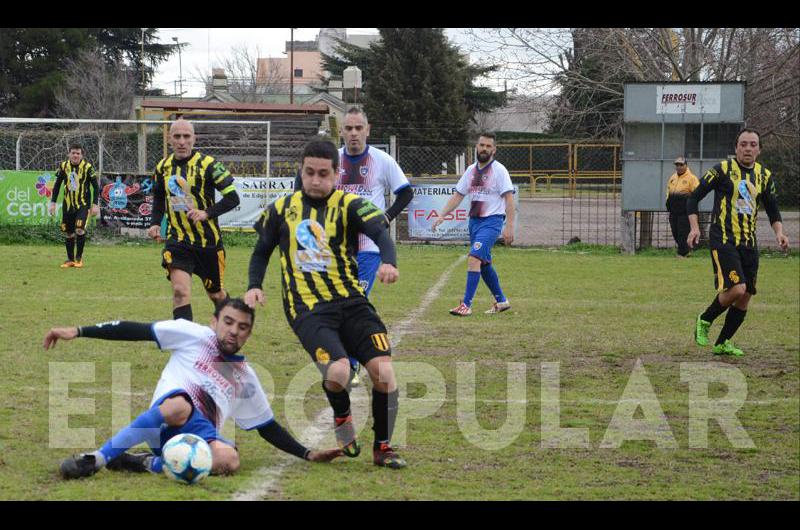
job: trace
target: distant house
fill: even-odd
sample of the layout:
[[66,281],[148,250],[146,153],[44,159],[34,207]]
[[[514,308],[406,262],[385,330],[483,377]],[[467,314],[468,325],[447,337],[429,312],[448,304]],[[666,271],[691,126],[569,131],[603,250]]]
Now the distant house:
[[509,132],[542,133],[547,129],[549,116],[553,104],[552,97],[546,96],[535,97],[516,95],[509,95],[507,105],[488,113],[479,113],[476,117],[477,124],[475,128],[479,130],[485,130]]

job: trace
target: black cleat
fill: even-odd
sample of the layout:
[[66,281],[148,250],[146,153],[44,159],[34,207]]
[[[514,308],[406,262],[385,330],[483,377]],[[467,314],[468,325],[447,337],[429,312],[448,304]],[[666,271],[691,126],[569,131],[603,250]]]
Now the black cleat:
[[90,454],[75,455],[62,461],[60,468],[60,473],[64,479],[74,479],[91,476],[97,472],[95,456]]
[[118,457],[112,460],[106,465],[107,469],[114,471],[125,471],[137,473],[141,473],[148,472],[149,470],[146,464],[147,458],[153,456],[149,453],[129,453],[125,452]]

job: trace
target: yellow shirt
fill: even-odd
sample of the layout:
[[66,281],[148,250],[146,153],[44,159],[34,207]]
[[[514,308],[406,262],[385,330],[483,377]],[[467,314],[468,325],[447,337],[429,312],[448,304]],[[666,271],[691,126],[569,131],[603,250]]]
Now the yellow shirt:
[[683,195],[687,196],[693,192],[699,185],[699,180],[688,168],[680,177],[676,172],[669,178],[667,186],[667,196],[672,195]]

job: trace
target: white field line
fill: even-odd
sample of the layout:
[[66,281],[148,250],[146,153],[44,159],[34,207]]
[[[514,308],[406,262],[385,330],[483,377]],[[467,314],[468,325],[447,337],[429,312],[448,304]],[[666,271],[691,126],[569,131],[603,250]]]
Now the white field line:
[[[279,480],[284,470],[299,460],[291,455],[283,455],[280,462],[272,466],[263,467],[257,470],[253,479],[247,488],[234,494],[231,500],[264,500],[269,494],[279,492]],[[466,255],[462,255],[445,270],[423,299],[420,305],[409,314],[407,318],[389,330],[393,350],[399,345],[403,337],[412,330],[412,325],[419,320],[430,305],[438,296],[455,268],[466,259]],[[329,407],[325,407],[315,418],[312,424],[299,436],[300,442],[309,447],[315,447],[330,430],[333,418],[332,411]]]

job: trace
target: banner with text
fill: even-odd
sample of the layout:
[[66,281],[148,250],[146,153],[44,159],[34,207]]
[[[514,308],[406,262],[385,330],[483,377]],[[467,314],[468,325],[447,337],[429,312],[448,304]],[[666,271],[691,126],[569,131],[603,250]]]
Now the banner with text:
[[58,222],[60,218],[61,200],[57,206],[56,216],[51,216],[48,212],[48,204],[51,200],[52,193],[55,180],[53,173],[42,171],[0,171],[0,195],[2,199],[0,211],[0,224],[46,224]]
[[109,226],[142,229],[148,229],[151,219],[153,199],[153,181],[151,175],[121,174],[110,173],[100,176],[100,196],[99,203],[101,212],[100,223],[104,226]]
[[[221,228],[252,229],[253,224],[257,221],[263,210],[280,197],[293,193],[294,178],[277,178],[235,177],[234,182],[241,203],[233,210],[219,217],[218,221]],[[216,196],[217,201],[221,200],[221,196],[217,191]]]
[[661,85],[657,87],[656,114],[720,114],[721,85],[677,84],[671,85]]
[[[442,240],[469,241],[469,210],[470,198],[468,194],[459,206],[452,212],[445,217],[445,222],[440,225],[434,233],[431,229],[432,225],[438,218],[438,212],[442,211],[455,190],[455,184],[421,184],[413,186],[414,196],[408,207],[408,229],[410,238],[428,240]],[[514,185],[514,199],[516,210],[519,210],[519,191],[518,186]],[[518,222],[514,227],[514,232],[516,237]]]

